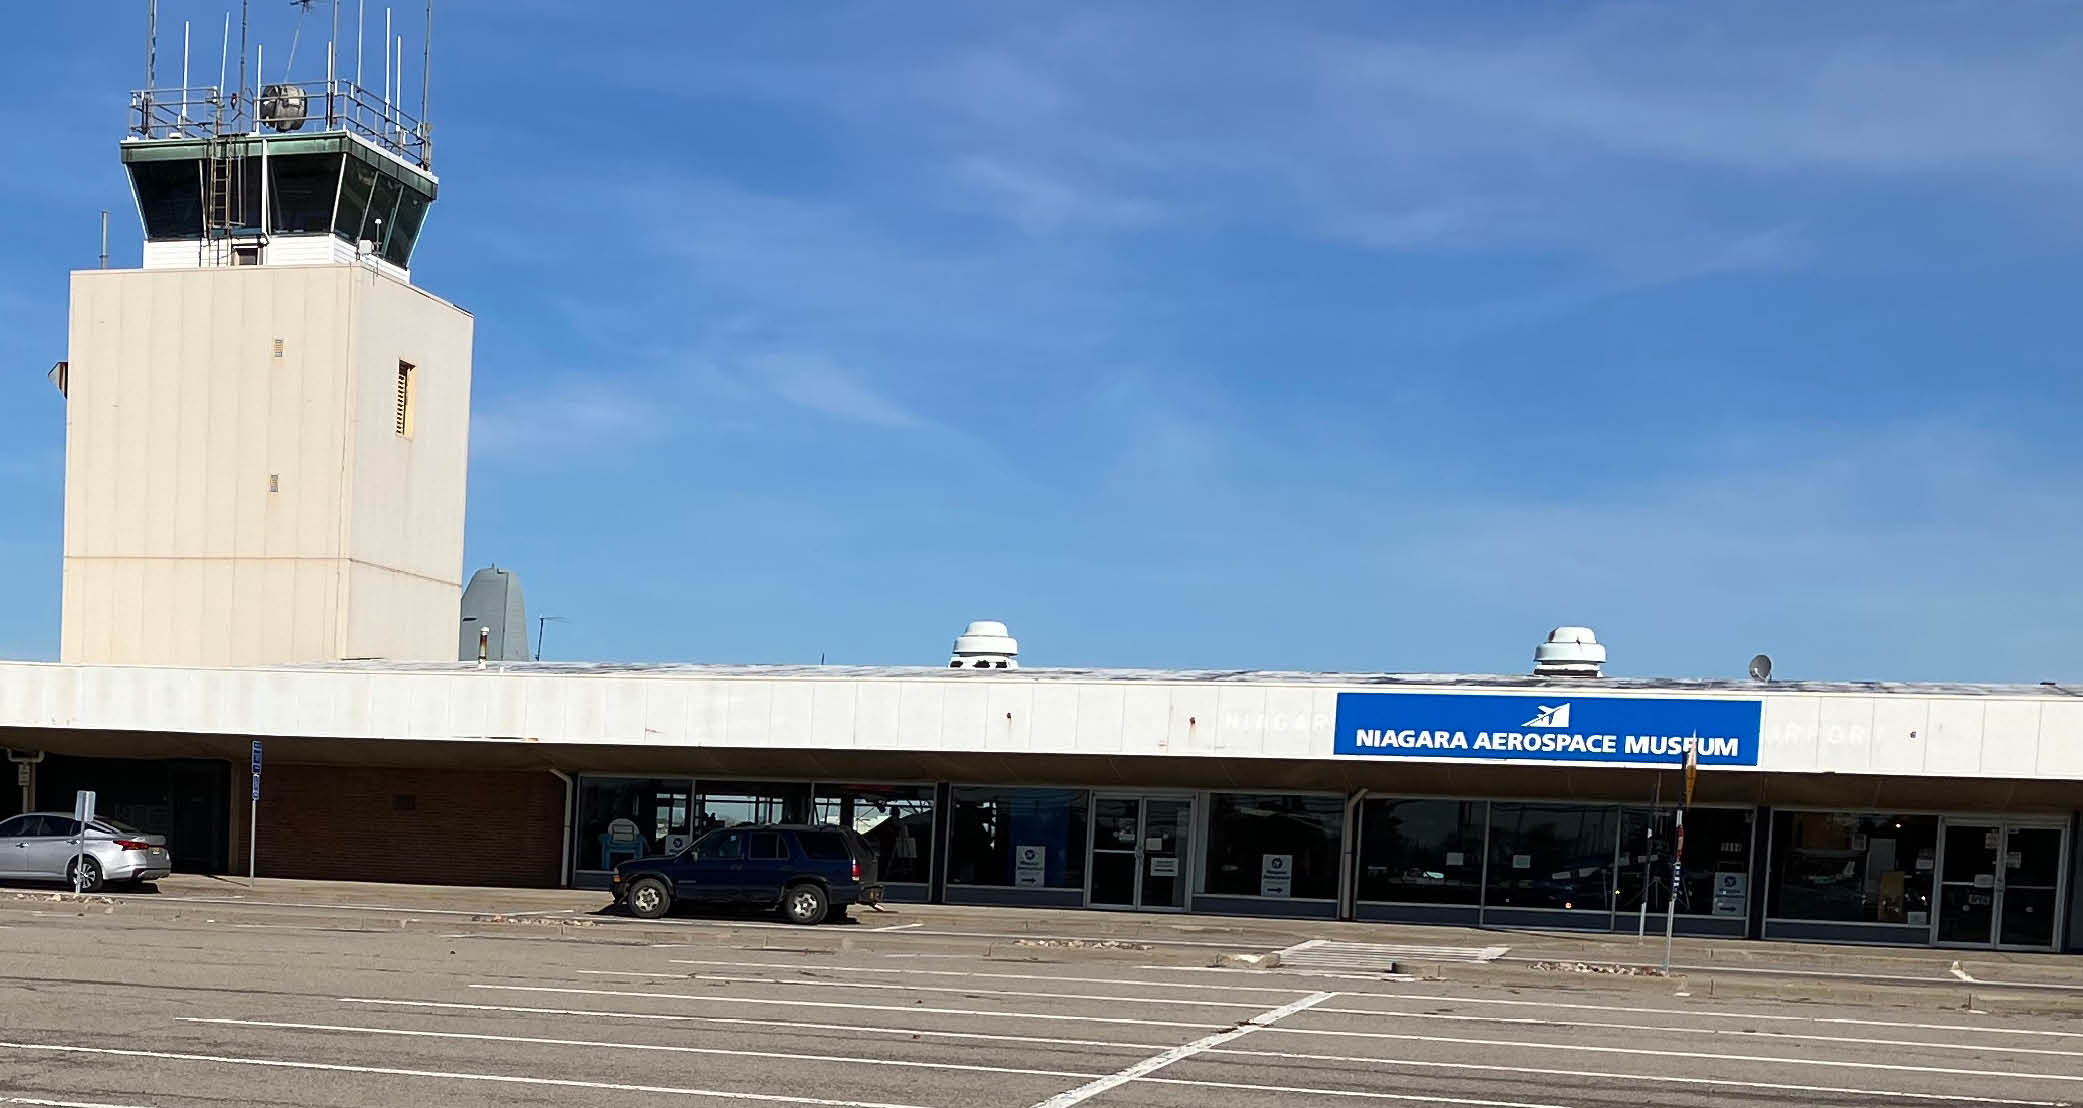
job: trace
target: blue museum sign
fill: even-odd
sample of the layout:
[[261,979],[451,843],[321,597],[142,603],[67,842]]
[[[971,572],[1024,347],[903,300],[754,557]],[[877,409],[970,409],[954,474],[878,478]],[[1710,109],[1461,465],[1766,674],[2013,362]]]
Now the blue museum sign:
[[1682,764],[1688,744],[1698,743],[1700,765],[1756,766],[1759,755],[1761,702],[1756,700],[1583,696],[1558,690],[1542,696],[1390,692],[1338,694],[1334,750],[1336,754],[1387,757],[1558,761],[1628,764]]

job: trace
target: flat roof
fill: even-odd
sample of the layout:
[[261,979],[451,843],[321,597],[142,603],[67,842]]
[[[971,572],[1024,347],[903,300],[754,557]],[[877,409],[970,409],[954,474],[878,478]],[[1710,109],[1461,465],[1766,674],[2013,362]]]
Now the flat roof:
[[[965,669],[922,666],[491,661],[483,671],[544,676],[597,677],[640,677],[701,680],[963,680],[1038,683],[1215,684],[1409,688],[1542,689],[1749,693],[1780,692],[1946,696],[2083,696],[2083,686],[2052,684],[1754,681],[1748,679],[1613,677],[1592,678],[1470,674],[1041,667],[1010,669]],[[453,675],[480,671],[477,662],[414,662],[355,660],[255,668]]]

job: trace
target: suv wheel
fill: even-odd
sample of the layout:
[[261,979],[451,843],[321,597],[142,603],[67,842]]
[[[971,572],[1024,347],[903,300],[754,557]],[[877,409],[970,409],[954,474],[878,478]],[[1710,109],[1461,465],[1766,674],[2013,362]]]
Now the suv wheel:
[[640,918],[655,919],[664,916],[670,908],[671,897],[664,883],[655,878],[642,878],[633,883],[626,895],[626,903],[632,914]]
[[785,890],[782,901],[782,912],[789,922],[804,925],[814,925],[822,922],[828,914],[828,900],[823,888],[811,883],[799,883]]

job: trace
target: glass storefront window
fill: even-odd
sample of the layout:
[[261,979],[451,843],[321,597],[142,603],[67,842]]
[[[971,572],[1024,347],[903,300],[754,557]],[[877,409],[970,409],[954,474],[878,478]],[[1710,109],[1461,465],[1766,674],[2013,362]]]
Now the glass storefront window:
[[1336,899],[1338,892],[1344,798],[1339,796],[1271,795],[1211,793],[1203,892],[1212,895],[1290,897],[1300,899]]
[[[1678,914],[1740,918],[1747,916],[1752,813],[1750,809],[1696,808],[1687,809],[1685,866],[1677,908]],[[1648,889],[1647,908],[1652,915],[1666,911],[1671,880],[1671,853],[1675,839],[1675,809],[1630,807],[1622,810],[1617,909],[1623,916],[1642,910],[1644,887]]]
[[1360,829],[1358,896],[1363,901],[1472,905],[1480,903],[1486,802],[1437,799],[1373,799],[1363,802]]
[[694,810],[695,835],[718,828],[761,823],[810,823],[810,786],[802,783],[720,780],[702,780],[700,784]]
[[982,787],[954,787],[950,814],[948,883],[961,885],[1084,889],[1086,842],[1089,794],[1086,790]]
[[620,862],[667,853],[668,839],[689,834],[692,782],[687,779],[646,779],[585,777],[580,782],[574,848],[574,868],[581,870],[609,870]]
[[1502,802],[1492,803],[1487,906],[1609,912],[1615,904],[1615,851],[1620,823],[1618,807]]
[[1781,811],[1774,818],[1770,916],[1791,920],[1929,925],[1939,819],[1935,816]]
[[815,821],[850,827],[874,849],[880,861],[880,876],[885,882],[928,883],[934,835],[934,790],[931,786],[899,785],[819,784],[815,797]]

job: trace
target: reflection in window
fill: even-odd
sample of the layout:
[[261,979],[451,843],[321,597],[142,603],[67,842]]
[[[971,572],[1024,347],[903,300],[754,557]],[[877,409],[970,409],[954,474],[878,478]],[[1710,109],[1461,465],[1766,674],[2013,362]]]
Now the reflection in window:
[[[1677,913],[1741,918],[1747,915],[1752,811],[1745,809],[1691,807],[1687,810],[1685,867],[1677,907]],[[1674,809],[1632,807],[1622,810],[1617,908],[1623,916],[1643,910],[1643,890],[1648,889],[1647,910],[1652,914],[1666,911],[1671,883],[1671,854],[1675,839]]]
[[1480,903],[1486,802],[1439,799],[1372,799],[1362,804],[1358,891],[1361,900],[1414,903],[1472,905]]
[[[960,885],[1034,887],[1083,889],[1085,872],[1088,793],[1084,790],[981,787],[957,787],[952,792],[948,882]],[[1015,859],[1021,848],[1038,848],[1037,865],[1019,866]]]
[[686,779],[585,778],[581,779],[574,847],[574,868],[582,870],[606,870],[623,861],[666,854],[668,838],[689,833],[691,782]]
[[1782,919],[1927,925],[1930,919],[1931,879],[1935,864],[1938,818],[1933,816],[1783,811],[1775,815],[1772,899],[1768,914]]
[[332,228],[336,195],[339,188],[342,160],[339,154],[297,154],[271,156],[267,161],[270,190],[270,221],[273,232],[326,234]]
[[815,799],[815,821],[851,828],[865,840],[880,860],[880,873],[885,882],[926,883],[929,879],[934,829],[933,787],[929,786],[897,785],[819,784]]
[[195,239],[202,237],[204,229],[204,198],[201,162],[192,160],[134,162],[128,166],[148,240]]
[[[1211,793],[1204,892],[1211,895],[1291,897],[1301,899],[1336,899],[1345,801],[1342,796],[1266,795]],[[1278,872],[1284,868],[1292,874],[1288,882],[1279,881]]]
[[1614,902],[1614,857],[1620,820],[1617,807],[1555,804],[1492,803],[1487,905],[1495,907],[1611,912]]
[[401,191],[388,238],[383,251],[385,259],[402,268],[409,268],[411,254],[422,227],[429,202],[424,196],[409,188]]
[[715,828],[764,823],[804,823],[809,821],[809,785],[798,783],[720,780],[704,780],[700,783],[694,811],[695,834],[699,834]]

